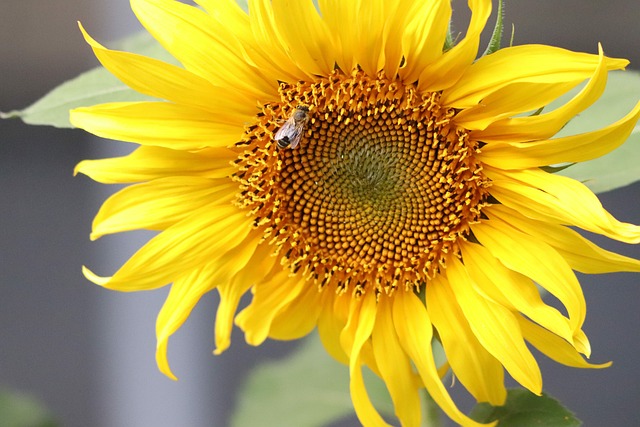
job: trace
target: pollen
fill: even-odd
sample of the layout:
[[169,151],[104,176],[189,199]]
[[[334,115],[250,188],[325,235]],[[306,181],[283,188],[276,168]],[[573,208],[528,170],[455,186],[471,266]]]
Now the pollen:
[[[438,93],[421,93],[413,86],[388,79],[382,74],[372,79],[359,70],[347,76],[337,69],[328,77],[309,82],[279,85],[280,101],[264,105],[253,124],[247,127],[242,141],[237,144],[241,152],[235,163],[237,168],[234,178],[240,184],[239,205],[249,210],[256,226],[264,231],[264,238],[273,245],[283,265],[315,282],[322,288],[330,284],[340,293],[350,292],[358,296],[368,291],[391,293],[398,288],[418,290],[443,267],[447,256],[459,254],[459,244],[470,237],[470,225],[479,220],[482,208],[487,205],[489,182],[476,158],[480,148],[477,142],[470,140],[467,131],[452,124],[457,110],[441,107]],[[309,107],[309,113],[299,143],[295,149],[279,149],[273,137],[299,106]]]

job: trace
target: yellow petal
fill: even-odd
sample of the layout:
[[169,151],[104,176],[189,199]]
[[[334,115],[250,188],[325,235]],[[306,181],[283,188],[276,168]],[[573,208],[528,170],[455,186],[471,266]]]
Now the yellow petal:
[[[102,286],[109,282],[110,281],[112,276],[99,276],[93,272],[87,267],[86,266],[82,266],[82,273],[86,279],[97,285]],[[160,286],[156,286],[156,287],[165,286],[163,285],[158,285]]]
[[220,302],[216,313],[215,330],[215,341],[216,347],[214,354],[219,355],[229,347],[235,314],[241,297],[256,283],[270,278],[274,275],[273,271],[280,271],[280,266],[275,270],[276,261],[273,255],[273,248],[267,244],[261,243],[262,235],[258,232],[254,232],[252,239],[244,246],[256,246],[251,259],[246,263],[247,267],[237,271],[230,281],[226,281],[218,285],[217,289],[220,295]]
[[574,347],[579,353],[583,354],[587,357],[590,357],[591,351],[591,346],[587,336],[582,329],[574,333]]
[[249,283],[234,282],[232,283],[225,283],[221,284],[216,288],[219,293],[220,301],[216,314],[215,327],[215,347],[213,354],[218,355],[222,354],[231,344],[231,335],[234,323],[233,321],[241,298],[249,289],[252,285]]
[[215,202],[228,203],[233,200],[238,190],[238,185],[227,179],[221,181],[195,177],[184,177],[177,176],[158,179],[150,182],[127,187],[114,194],[105,201],[94,219],[91,236],[92,241],[107,234],[139,229],[162,230],[190,216],[195,210]]
[[424,68],[419,78],[418,85],[419,90],[426,92],[438,91],[444,89],[442,102],[446,105],[449,105],[445,100],[448,92],[446,89],[453,88],[454,91],[458,85],[458,81],[466,70],[475,59],[477,54],[481,34],[491,13],[491,2],[484,0],[469,0],[468,4],[472,12],[471,21],[465,38],[435,61]]
[[471,329],[453,294],[449,285],[442,276],[436,276],[428,285],[426,289],[426,301],[433,324],[437,330],[449,364],[455,375],[465,387],[478,402],[489,402],[496,407],[504,404],[506,397],[506,389],[504,385],[504,370],[500,362],[485,349],[478,340]]
[[344,72],[348,74],[358,65],[370,76],[375,77],[378,71],[383,68],[385,58],[384,51],[388,26],[393,22],[395,14],[392,5],[397,2],[392,1],[370,0],[366,1],[358,0],[348,1],[325,0],[318,3],[329,32],[334,35],[333,39],[338,53],[335,58],[337,63]]
[[354,344],[356,338],[355,335],[357,331],[359,314],[359,310],[361,306],[361,300],[354,298],[345,299],[341,298],[336,298],[336,307],[342,299],[343,301],[343,305],[348,305],[348,310],[346,322],[340,334],[340,342],[344,350],[351,360],[351,357]]
[[467,320],[472,331],[484,348],[503,364],[505,368],[514,379],[532,392],[539,395],[542,390],[542,378],[537,362],[526,346],[515,315],[503,306],[485,298],[476,291],[464,266],[457,258],[452,258],[447,264],[446,272],[449,284],[458,303]]
[[191,152],[152,146],[141,146],[127,156],[95,160],[84,160],[77,165],[73,174],[83,173],[98,182],[106,184],[139,182],[173,176],[199,176],[212,179],[229,177],[237,169],[229,163],[237,156],[234,152],[226,148],[213,148],[196,152]]
[[244,271],[254,266],[247,267],[256,256],[261,256],[263,252],[259,251],[259,241],[263,238],[259,233],[255,233],[242,244],[230,250],[226,252],[217,260],[203,265],[174,281],[169,294],[159,314],[156,324],[157,347],[156,354],[156,359],[160,370],[171,378],[176,379],[169,367],[166,355],[167,346],[169,337],[183,324],[196,304],[205,293],[215,288],[220,284],[228,285],[231,277],[238,271]]
[[460,111],[454,119],[458,125],[471,130],[484,130],[498,120],[518,114],[539,109],[567,92],[574,87],[575,83],[564,83],[534,84],[528,83],[515,83],[504,88],[491,93],[477,105]]
[[471,226],[473,233],[481,244],[495,257],[508,268],[529,277],[556,297],[563,303],[567,310],[572,332],[578,331],[584,322],[586,311],[586,303],[580,286],[573,272],[565,261],[552,247],[513,228],[497,218],[492,219]]
[[103,104],[90,107],[83,107],[72,110],[70,114],[70,120],[73,125],[101,137],[146,145],[159,146],[176,150],[196,150],[208,147],[229,147],[236,143],[242,135],[243,129],[241,125],[231,125],[216,122],[214,117],[209,116],[203,111],[165,102],[124,102]]
[[[492,93],[515,83],[545,84],[552,83],[572,83],[576,84],[590,77],[600,62],[598,55],[579,53],[555,47],[542,45],[524,45],[504,48],[492,54],[484,56],[472,65],[468,69],[455,86],[444,92],[441,101],[447,105],[458,108],[466,108],[474,106]],[[605,61],[607,69],[622,69],[628,64],[627,60],[606,58]]]
[[307,285],[305,280],[295,277],[290,277],[290,270],[282,268],[282,271],[275,275],[271,280],[258,283],[254,286],[254,295],[251,303],[236,316],[236,324],[245,332],[245,339],[248,344],[256,346],[261,344],[268,337],[273,320],[285,306],[294,301]]
[[422,71],[441,56],[452,13],[451,2],[447,0],[435,0],[437,1],[416,2],[411,9],[404,12],[412,18],[403,35],[403,42],[405,58],[405,64],[399,73],[404,82],[408,84],[417,81]]
[[482,424],[474,421],[466,416],[457,408],[440,379],[435,363],[431,345],[433,334],[431,321],[426,308],[416,295],[409,292],[396,292],[394,296],[393,313],[393,319],[399,341],[405,352],[412,360],[429,394],[445,413],[454,421],[464,427],[492,426],[497,423]]
[[600,157],[621,146],[627,139],[635,127],[640,117],[640,103],[638,103],[632,111],[620,120],[604,128],[591,132],[548,140],[531,142],[516,142],[505,144],[487,144],[482,150],[478,157],[483,163],[503,169],[519,169],[550,165],[567,162],[581,162],[591,160]]
[[295,81],[307,79],[310,76],[289,56],[290,50],[286,42],[278,30],[276,26],[271,0],[248,0],[249,14],[253,36],[256,41],[257,47],[255,50],[249,50],[247,53],[255,63],[257,68],[268,70],[269,74],[281,81]]
[[321,306],[323,307],[320,313],[318,321],[318,330],[319,336],[327,352],[336,360],[346,365],[349,365],[349,359],[340,341],[341,331],[345,328],[345,323],[339,317],[335,315],[334,310],[336,295],[327,290],[322,293],[322,301]]
[[331,40],[326,24],[319,16],[313,2],[303,1],[272,0],[273,13],[275,27],[281,36],[289,50],[288,54],[296,64],[310,75],[329,75],[333,69],[335,62]]
[[274,247],[263,241],[264,235],[260,230],[255,229],[249,237],[253,240],[248,240],[242,244],[249,245],[257,245],[255,253],[248,263],[248,268],[236,271],[233,277],[232,281],[243,286],[246,282],[251,286],[271,279],[274,275],[279,273],[283,269],[274,253]]
[[178,330],[186,320],[197,303],[203,295],[213,289],[217,283],[214,281],[216,270],[212,263],[195,269],[174,282],[159,314],[156,323],[156,335],[157,339],[156,354],[156,360],[159,370],[167,376],[175,380],[177,379],[170,369],[167,357],[167,347],[170,336]]
[[402,58],[402,29],[408,17],[405,10],[398,10],[398,5],[402,2],[403,6],[409,2],[405,0],[374,0],[362,1],[353,2],[357,4],[356,19],[349,26],[355,26],[355,36],[353,53],[357,63],[369,76],[376,77],[379,70],[385,69],[390,77],[395,76]]
[[611,362],[600,364],[590,364],[584,360],[580,354],[567,342],[556,335],[520,316],[518,319],[525,338],[529,342],[540,351],[555,361],[564,365],[579,368],[592,368],[599,369],[611,366]]
[[401,63],[406,62],[404,43],[404,34],[412,31],[407,28],[411,20],[415,18],[412,11],[416,3],[412,0],[396,0],[394,1],[383,1],[384,9],[384,14],[388,17],[384,21],[384,34],[383,38],[384,50],[384,65],[383,69],[386,76],[394,76],[398,75]]
[[551,245],[564,257],[572,269],[589,274],[597,274],[623,271],[640,272],[640,260],[633,259],[601,248],[568,227],[543,221],[538,221],[524,217],[514,210],[502,205],[494,205],[489,210],[492,216],[498,217],[527,234]]
[[471,138],[489,143],[483,150],[493,149],[492,141],[520,142],[536,141],[549,138],[556,134],[575,116],[598,100],[604,91],[607,79],[607,70],[602,48],[599,44],[599,63],[589,81],[582,90],[564,105],[548,113],[521,117],[515,117],[499,120],[495,122],[485,130],[471,132]]
[[[371,336],[376,318],[376,302],[373,292],[368,292],[360,299],[353,298],[350,309],[350,315],[345,330],[351,330],[346,334],[341,334],[341,340],[343,347],[348,348],[350,377],[350,392],[356,414],[362,425],[376,427],[389,427],[373,406],[367,393],[362,374],[361,350]],[[345,336],[350,337],[345,340]]]
[[277,96],[277,82],[267,78],[258,70],[249,65],[242,57],[242,49],[233,37],[229,37],[224,28],[219,25],[202,10],[176,1],[166,0],[131,0],[131,6],[138,19],[154,38],[190,71],[204,78],[216,86],[232,88],[253,99],[263,99]]
[[519,311],[551,331],[567,340],[572,341],[573,332],[570,327],[569,320],[556,309],[548,305],[543,301],[537,288],[531,279],[507,268],[494,257],[486,248],[478,244],[468,243],[461,248],[466,268],[471,278],[480,291],[498,303],[514,311]]
[[300,338],[310,333],[316,326],[321,310],[327,309],[321,305],[322,298],[322,294],[317,287],[308,282],[305,287],[297,298],[281,309],[272,322],[269,334],[270,338],[281,340],[291,340]]
[[336,62],[340,69],[348,73],[357,66],[356,51],[358,50],[357,37],[358,20],[357,16],[362,4],[360,0],[346,2],[338,0],[319,0],[318,4],[320,12],[332,38],[335,49]]
[[85,39],[91,46],[97,58],[108,71],[136,91],[153,97],[166,100],[193,108],[198,108],[216,115],[216,121],[233,124],[241,124],[256,114],[257,110],[254,101],[247,97],[242,97],[237,93],[221,87],[215,87],[207,80],[182,68],[151,58],[135,54],[107,49],[90,37],[81,25],[79,25]]
[[202,264],[214,261],[236,246],[241,245],[251,229],[251,221],[246,218],[245,212],[239,211],[237,207],[229,205],[216,206],[212,205],[200,209],[184,220],[176,224],[154,237],[133,255],[129,259],[111,278],[91,280],[102,286],[122,291],[134,291],[152,289],[164,286],[181,276],[185,270],[190,270]]
[[201,6],[216,23],[224,28],[228,34],[232,34],[238,39],[243,41],[237,45],[245,44],[250,39],[244,38],[251,31],[249,17],[236,0],[194,0],[195,3]]
[[548,173],[538,169],[530,169],[518,171],[501,171],[487,166],[484,171],[492,181],[491,194],[503,204],[510,207],[531,218],[563,224],[574,225],[591,232],[602,234],[610,238],[629,243],[640,243],[640,227],[631,224],[619,222],[603,208],[597,197],[583,184],[573,179]]
[[380,374],[388,389],[393,402],[396,414],[402,425],[408,427],[420,427],[421,415],[420,396],[418,389],[421,384],[414,376],[411,361],[403,351],[398,339],[392,320],[392,299],[383,296],[378,300],[376,322],[372,334],[372,349]]
[[272,12],[268,17],[261,16],[261,8],[254,5],[271,7],[271,3],[250,1],[249,7],[251,17],[241,8],[236,0],[196,0],[196,2],[204,8],[212,19],[222,28],[221,33],[225,33],[239,42],[233,48],[241,52],[244,59],[256,69],[261,70],[265,76],[278,81],[296,81],[304,79],[306,75],[290,60],[286,53],[286,47],[275,40],[262,37],[265,35],[262,31],[265,18],[273,29]]

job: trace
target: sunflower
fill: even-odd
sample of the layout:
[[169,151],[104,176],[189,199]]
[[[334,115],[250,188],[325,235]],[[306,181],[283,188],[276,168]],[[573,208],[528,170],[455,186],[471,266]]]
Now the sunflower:
[[[81,161],[76,170],[99,182],[132,184],[108,198],[95,218],[91,238],[138,228],[159,231],[111,277],[101,277],[84,268],[85,277],[101,286],[121,291],[149,290],[172,284],[157,320],[157,362],[160,370],[174,379],[166,357],[168,341],[203,295],[217,289],[221,299],[215,322],[215,354],[228,349],[233,322],[243,330],[248,344],[301,338],[316,328],[327,351],[350,368],[350,390],[357,417],[366,426],[387,425],[369,400],[361,372],[365,365],[385,381],[401,425],[418,427],[421,416],[419,390],[424,388],[451,419],[464,426],[480,425],[459,411],[440,378],[448,367],[477,401],[500,405],[505,401],[504,371],[533,393],[542,393],[541,373],[527,343],[561,364],[582,368],[605,367],[587,363],[591,345],[582,329],[587,307],[575,272],[640,271],[640,262],[599,248],[573,229],[577,228],[629,243],[640,243],[640,227],[615,220],[583,183],[551,173],[546,166],[594,159],[622,145],[640,116],[640,104],[618,122],[594,132],[551,139],[571,118],[591,105],[604,90],[608,70],[623,69],[629,61],[576,52],[543,45],[511,46],[478,58],[479,39],[492,10],[490,0],[470,0],[471,17],[467,32],[456,44],[449,39],[450,0],[318,1],[252,0],[247,14],[232,0],[195,0],[200,8],[169,0],[131,0],[132,9],[146,29],[182,66],[103,47],[82,30],[100,62],[132,89],[162,101],[112,103],[74,109],[71,123],[98,136],[140,144],[126,157]],[[548,112],[537,111],[586,80],[586,85],[563,106]],[[447,366],[436,367],[431,344],[439,339],[447,355]],[[542,301],[540,287],[563,303],[561,311]],[[251,291],[252,302],[237,314],[240,297]]]

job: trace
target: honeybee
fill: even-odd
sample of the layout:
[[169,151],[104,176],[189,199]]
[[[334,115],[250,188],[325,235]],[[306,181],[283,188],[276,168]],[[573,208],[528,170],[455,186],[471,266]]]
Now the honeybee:
[[289,148],[294,149],[299,144],[305,126],[309,119],[309,108],[306,106],[297,106],[295,110],[280,129],[276,133],[274,139],[276,142],[279,149]]

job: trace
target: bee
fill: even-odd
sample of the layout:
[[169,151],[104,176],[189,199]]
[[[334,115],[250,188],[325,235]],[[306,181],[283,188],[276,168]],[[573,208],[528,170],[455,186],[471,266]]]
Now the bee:
[[294,149],[299,144],[305,126],[309,119],[309,108],[306,106],[297,106],[295,110],[280,129],[276,133],[274,139],[276,142],[279,149],[289,148]]

